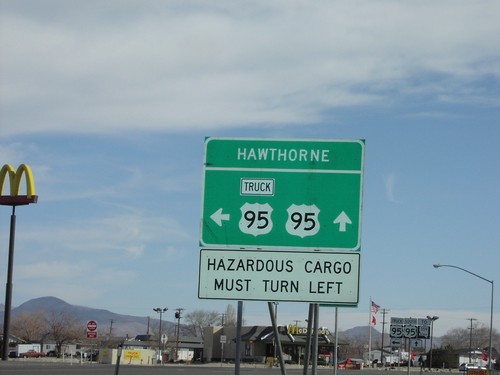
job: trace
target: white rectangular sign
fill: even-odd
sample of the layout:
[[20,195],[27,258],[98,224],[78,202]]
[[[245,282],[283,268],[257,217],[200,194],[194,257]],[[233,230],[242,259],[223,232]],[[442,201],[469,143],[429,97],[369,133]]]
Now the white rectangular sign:
[[430,327],[431,325],[432,320],[430,319],[422,318],[418,318],[418,325],[421,326],[426,326]]
[[418,321],[418,319],[416,318],[404,318],[404,324],[407,325],[417,325]]
[[356,252],[301,252],[230,250],[201,249],[200,255],[198,297],[202,299],[219,299],[242,300],[326,303],[353,306],[357,306],[359,299],[359,282],[360,254]]

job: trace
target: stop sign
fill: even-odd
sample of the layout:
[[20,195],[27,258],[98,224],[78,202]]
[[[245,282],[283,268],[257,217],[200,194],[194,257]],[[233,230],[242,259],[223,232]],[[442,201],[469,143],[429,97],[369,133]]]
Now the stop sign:
[[97,322],[93,320],[91,320],[87,322],[87,331],[93,332],[97,330]]

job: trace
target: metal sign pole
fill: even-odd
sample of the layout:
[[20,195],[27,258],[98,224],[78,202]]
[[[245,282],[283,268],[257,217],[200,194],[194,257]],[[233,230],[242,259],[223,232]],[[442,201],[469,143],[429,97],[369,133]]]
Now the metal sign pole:
[[311,351],[311,339],[312,329],[313,311],[314,309],[313,304],[309,304],[309,305],[307,332],[306,344],[304,356],[304,360],[303,375],[307,375],[307,372],[309,364],[309,359]]
[[407,341],[408,345],[408,357],[407,359],[408,363],[407,370],[407,374],[410,375],[410,370],[411,370],[410,366],[411,352],[411,340],[409,339],[405,339],[405,344]]
[[243,301],[238,301],[237,310],[237,316],[236,339],[236,345],[235,368],[235,375],[240,375],[240,371],[241,351],[241,333],[242,325],[243,305]]
[[337,375],[338,365],[338,307],[335,307],[335,324],[334,322],[335,328],[335,340],[333,364],[334,364],[334,375]]
[[8,272],[6,290],[4,316],[3,343],[2,360],[4,361],[8,360],[9,349],[10,335],[10,320],[11,314],[12,292],[12,281],[13,275],[14,255],[15,229],[16,223],[15,206],[12,206],[12,212],[10,226],[9,254],[8,257]]
[[312,375],[317,375],[317,370],[318,348],[318,332],[319,310],[319,304],[314,304],[314,326],[312,334],[313,334],[312,353]]
[[272,302],[268,302],[268,307],[271,318],[274,336],[275,338],[275,344],[277,348],[280,363],[281,373],[284,375],[286,375],[286,372],[285,365],[282,353],[282,349],[280,337],[278,331],[276,320],[276,318],[273,307],[273,303]]

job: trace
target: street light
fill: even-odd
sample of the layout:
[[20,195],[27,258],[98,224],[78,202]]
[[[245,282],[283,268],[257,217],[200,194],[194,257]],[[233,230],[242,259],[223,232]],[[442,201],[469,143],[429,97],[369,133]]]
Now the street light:
[[158,312],[160,316],[159,335],[158,341],[159,341],[158,345],[159,355],[160,360],[162,363],[161,343],[162,335],[162,314],[168,310],[168,308],[162,308],[156,307],[158,308],[153,308],[153,311]]
[[180,319],[182,318],[181,314],[184,309],[185,308],[177,308],[175,313],[174,315],[177,320],[176,338],[176,342],[175,359],[177,362],[178,358],[179,345],[180,325]]
[[430,354],[429,367],[429,371],[431,371],[432,365],[432,360],[433,342],[433,325],[434,321],[439,319],[439,317],[435,316],[427,316],[427,319],[431,320],[431,329],[430,348]]
[[433,266],[434,268],[445,267],[455,268],[470,274],[491,284],[491,298],[490,317],[490,321],[489,344],[488,367],[491,372],[493,368],[492,365],[492,341],[493,319],[493,311],[494,289],[494,280],[489,280],[481,276],[463,268],[456,266],[452,265],[448,265],[434,264]]

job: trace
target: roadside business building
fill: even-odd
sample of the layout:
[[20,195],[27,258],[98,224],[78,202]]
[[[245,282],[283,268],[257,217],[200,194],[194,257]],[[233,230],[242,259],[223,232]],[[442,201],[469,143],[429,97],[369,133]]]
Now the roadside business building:
[[[247,326],[242,328],[240,350],[241,348],[241,362],[264,363],[275,357],[275,339],[273,330],[271,326]],[[204,343],[203,360],[206,362],[234,362],[236,355],[236,327],[226,327],[217,326],[213,327],[207,327],[204,332]],[[283,357],[286,362],[299,364],[303,363],[307,337],[307,328],[294,325],[285,326],[279,327],[279,338],[281,342]],[[325,328],[320,328],[318,339],[318,360],[327,363],[333,363],[334,343],[334,336]]]

